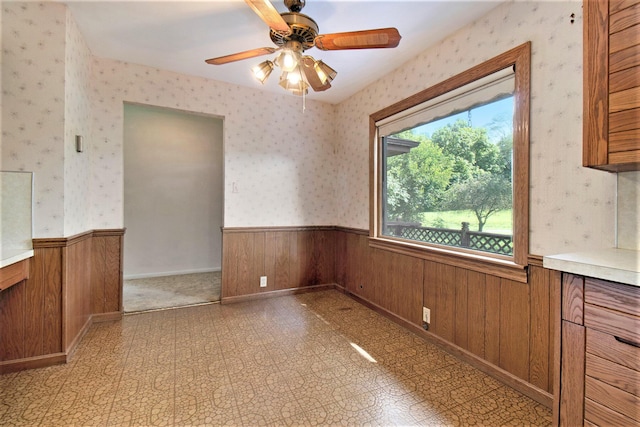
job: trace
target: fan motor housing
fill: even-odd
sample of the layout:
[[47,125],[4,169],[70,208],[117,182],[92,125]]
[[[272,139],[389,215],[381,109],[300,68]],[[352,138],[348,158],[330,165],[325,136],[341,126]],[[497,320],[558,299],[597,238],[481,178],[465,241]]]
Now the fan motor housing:
[[314,38],[318,35],[319,29],[317,23],[311,18],[303,14],[295,12],[281,13],[282,17],[289,26],[290,28],[290,33],[286,33],[270,30],[270,38],[277,46],[282,47],[289,41],[298,41],[302,46],[303,51],[308,49],[314,46]]

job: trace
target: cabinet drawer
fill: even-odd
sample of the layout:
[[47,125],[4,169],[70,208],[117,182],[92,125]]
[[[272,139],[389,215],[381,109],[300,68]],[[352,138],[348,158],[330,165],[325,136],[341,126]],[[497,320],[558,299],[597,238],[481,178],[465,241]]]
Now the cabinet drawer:
[[589,376],[585,376],[585,403],[589,400],[596,402],[637,422],[640,422],[640,397],[624,391]]
[[586,352],[608,360],[617,364],[636,371],[640,371],[640,348],[628,344],[615,339],[613,335],[607,334],[591,329],[586,329]]
[[585,278],[585,303],[597,305],[640,317],[640,287],[604,281],[597,279]]
[[584,426],[590,426],[594,425],[597,426],[640,426],[640,422],[636,421],[610,409],[589,399],[585,399],[585,419]]
[[640,372],[634,370],[587,352],[586,361],[585,374],[602,382],[635,396],[640,396]]
[[621,312],[608,309],[600,306],[589,304],[585,304],[584,325],[588,328],[592,328],[612,335],[622,342],[626,341],[630,345],[640,346],[640,317],[632,316]]

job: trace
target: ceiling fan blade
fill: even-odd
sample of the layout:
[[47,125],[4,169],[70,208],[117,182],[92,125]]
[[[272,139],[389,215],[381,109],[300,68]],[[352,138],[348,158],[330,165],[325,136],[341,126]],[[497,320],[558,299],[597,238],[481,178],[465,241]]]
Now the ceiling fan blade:
[[280,14],[269,0],[244,0],[260,18],[272,29],[281,32],[290,33],[289,25],[287,24]]
[[220,65],[251,58],[259,56],[273,53],[279,49],[268,47],[264,47],[236,53],[224,56],[213,58],[205,60],[206,63],[214,65]]
[[310,57],[304,57],[301,62],[304,75],[306,80],[314,91],[318,92],[327,90],[332,86],[328,80],[323,84],[320,78],[314,68],[315,61]]
[[348,32],[325,34],[318,35],[315,39],[315,46],[321,50],[337,50],[358,49],[381,48],[393,48],[398,46],[401,36],[396,28],[383,28],[377,29]]

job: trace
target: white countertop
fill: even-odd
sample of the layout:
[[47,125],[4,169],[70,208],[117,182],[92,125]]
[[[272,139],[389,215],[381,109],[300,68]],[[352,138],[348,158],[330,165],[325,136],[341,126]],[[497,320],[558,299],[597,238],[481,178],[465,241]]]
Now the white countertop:
[[31,257],[34,256],[34,250],[21,249],[17,250],[2,250],[2,260],[0,260],[0,268],[2,268],[18,262]]
[[614,248],[594,250],[545,256],[543,258],[543,267],[551,269],[616,282],[637,286],[640,286],[640,251]]

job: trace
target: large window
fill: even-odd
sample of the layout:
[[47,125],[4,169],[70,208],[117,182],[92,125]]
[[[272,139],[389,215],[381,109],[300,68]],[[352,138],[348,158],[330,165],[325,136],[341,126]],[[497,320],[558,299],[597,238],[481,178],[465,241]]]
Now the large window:
[[521,267],[526,264],[528,248],[528,192],[529,44],[525,44],[476,67],[372,115],[372,197],[372,243],[404,251],[408,249],[434,253],[441,256],[453,253],[456,258],[472,258],[475,263],[485,261]]

